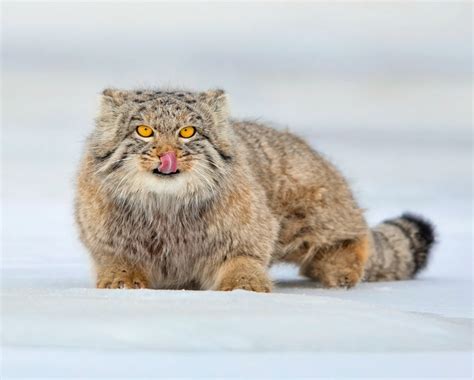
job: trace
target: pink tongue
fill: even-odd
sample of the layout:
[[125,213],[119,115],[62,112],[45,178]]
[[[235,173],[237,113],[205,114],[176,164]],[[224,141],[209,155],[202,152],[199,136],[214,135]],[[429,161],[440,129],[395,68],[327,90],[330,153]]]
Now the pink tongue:
[[174,173],[177,171],[177,161],[176,154],[173,152],[168,152],[160,156],[161,163],[158,169],[161,173],[167,174]]

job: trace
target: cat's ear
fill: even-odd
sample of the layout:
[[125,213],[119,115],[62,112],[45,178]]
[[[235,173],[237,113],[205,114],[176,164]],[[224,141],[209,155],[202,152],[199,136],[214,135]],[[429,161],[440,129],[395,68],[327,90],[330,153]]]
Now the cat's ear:
[[128,96],[128,92],[127,91],[111,88],[107,88],[102,91],[102,103],[104,106],[108,106],[117,107],[121,105],[126,101]]
[[114,150],[119,144],[121,138],[117,131],[120,127],[118,122],[120,110],[119,109],[120,105],[124,104],[128,95],[126,91],[110,88],[102,90],[101,97],[100,110],[96,119],[96,126],[91,139],[92,143],[91,148],[97,158],[98,157],[106,156],[106,153]]
[[227,95],[224,90],[219,89],[215,89],[200,93],[199,96],[200,101],[206,104],[211,110],[214,113],[222,120],[228,120],[230,112],[229,111],[229,104]]

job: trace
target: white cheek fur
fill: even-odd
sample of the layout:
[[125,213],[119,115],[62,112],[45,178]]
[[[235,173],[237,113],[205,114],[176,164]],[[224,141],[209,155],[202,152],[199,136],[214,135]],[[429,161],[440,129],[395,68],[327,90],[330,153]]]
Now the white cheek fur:
[[172,204],[184,202],[194,202],[199,199],[203,200],[213,196],[216,190],[211,180],[207,177],[210,169],[205,166],[196,165],[191,171],[168,177],[161,177],[142,169],[137,161],[132,159],[126,162],[119,172],[117,172],[115,177],[111,184],[114,193],[120,198],[134,196],[136,200],[151,194],[158,196],[157,200],[164,202],[161,206]]

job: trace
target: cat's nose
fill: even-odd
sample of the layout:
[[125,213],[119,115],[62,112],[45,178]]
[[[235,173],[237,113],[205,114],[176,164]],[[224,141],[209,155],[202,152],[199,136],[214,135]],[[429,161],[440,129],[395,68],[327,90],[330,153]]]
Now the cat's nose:
[[159,156],[161,162],[158,168],[159,173],[167,174],[176,173],[177,171],[177,160],[176,153],[172,151],[163,154]]

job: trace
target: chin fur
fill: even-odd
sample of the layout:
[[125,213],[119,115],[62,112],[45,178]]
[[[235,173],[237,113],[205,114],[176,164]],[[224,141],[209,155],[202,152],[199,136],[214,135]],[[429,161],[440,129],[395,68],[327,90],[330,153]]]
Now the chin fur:
[[131,203],[136,207],[142,206],[148,209],[152,208],[167,209],[171,207],[176,209],[189,206],[198,205],[199,203],[208,201],[218,194],[218,188],[217,181],[210,181],[207,177],[203,176],[202,170],[192,170],[171,175],[157,175],[150,171],[138,170],[135,163],[129,161],[121,170],[103,178],[103,184],[108,193],[119,202],[126,202]]

